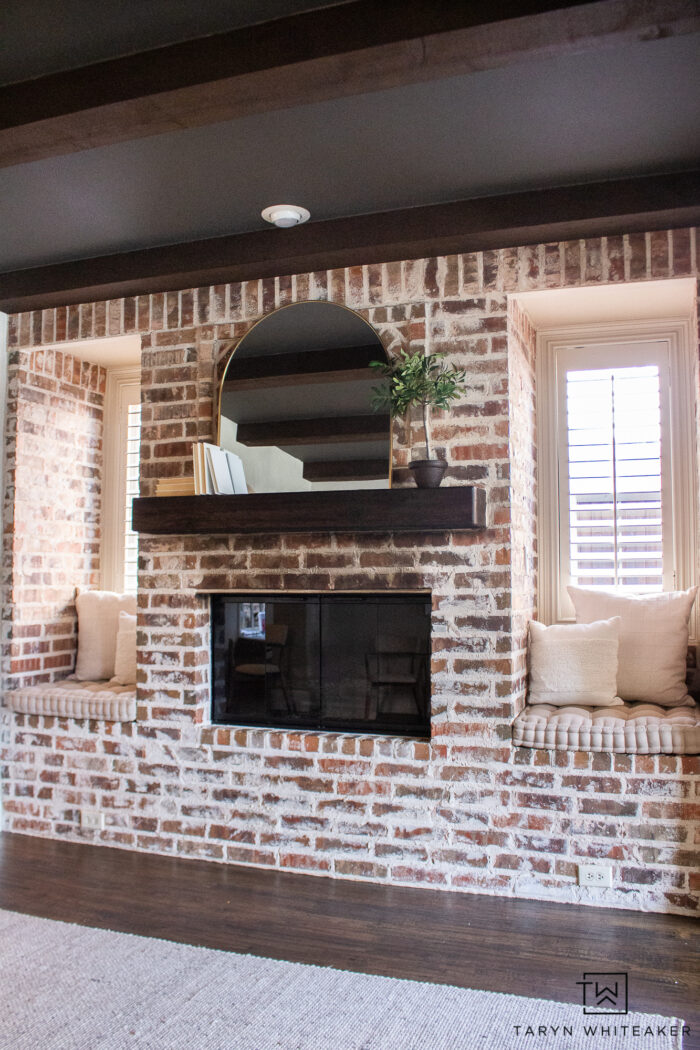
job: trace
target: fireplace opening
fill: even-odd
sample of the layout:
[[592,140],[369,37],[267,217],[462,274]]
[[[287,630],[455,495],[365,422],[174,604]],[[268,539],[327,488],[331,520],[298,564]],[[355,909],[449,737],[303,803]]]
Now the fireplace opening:
[[430,735],[430,640],[431,605],[429,594],[364,594],[283,595],[229,594],[212,596],[212,719],[217,724],[308,728],[417,736]]

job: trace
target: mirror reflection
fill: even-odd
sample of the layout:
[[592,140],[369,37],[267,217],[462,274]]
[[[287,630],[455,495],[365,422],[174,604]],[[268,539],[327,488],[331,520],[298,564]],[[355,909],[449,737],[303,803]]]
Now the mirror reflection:
[[378,335],[371,326],[353,311],[333,303],[305,302],[284,307],[262,319],[238,344],[228,363],[221,381],[218,444],[241,458],[248,492],[311,491],[329,489],[389,488],[391,471],[391,422],[388,412],[371,411],[371,389],[377,385],[376,373],[368,366],[371,360],[388,360]]

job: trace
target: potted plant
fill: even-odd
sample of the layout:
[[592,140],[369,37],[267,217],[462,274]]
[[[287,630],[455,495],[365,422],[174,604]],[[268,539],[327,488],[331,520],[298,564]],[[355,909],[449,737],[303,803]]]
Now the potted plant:
[[440,486],[447,466],[446,462],[433,456],[429,436],[429,419],[430,409],[444,409],[462,393],[466,371],[448,368],[443,361],[445,354],[441,353],[426,355],[419,351],[410,355],[403,350],[391,362],[371,361],[370,366],[389,382],[372,389],[372,408],[377,410],[388,408],[392,418],[406,416],[411,407],[417,406],[421,408],[426,450],[426,459],[413,459],[409,464],[418,487],[431,488]]

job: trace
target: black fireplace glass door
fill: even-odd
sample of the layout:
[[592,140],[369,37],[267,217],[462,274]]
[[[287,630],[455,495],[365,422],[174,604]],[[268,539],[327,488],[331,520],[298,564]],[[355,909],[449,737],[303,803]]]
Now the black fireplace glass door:
[[392,598],[374,595],[358,595],[326,601],[321,604],[321,636],[322,640],[321,683],[323,723],[326,727],[403,734],[429,732],[429,705],[430,603],[423,598]]
[[213,721],[220,724],[329,729],[424,736],[430,734],[430,601],[426,595],[340,594],[326,595],[270,596],[252,595],[212,595],[212,647]]
[[243,724],[318,726],[320,718],[319,644],[318,600],[313,597],[298,599],[276,598],[272,601],[252,596],[240,600],[216,596],[212,603],[214,714],[214,721]]

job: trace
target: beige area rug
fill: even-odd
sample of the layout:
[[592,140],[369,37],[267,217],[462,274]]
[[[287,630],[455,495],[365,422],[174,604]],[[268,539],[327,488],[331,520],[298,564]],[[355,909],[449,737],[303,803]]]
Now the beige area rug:
[[369,975],[255,957],[63,923],[0,910],[1,1050],[305,1050],[516,1050],[520,1047],[551,1050],[669,1050],[681,1047],[680,1022],[653,1015],[584,1017],[581,1006]]

